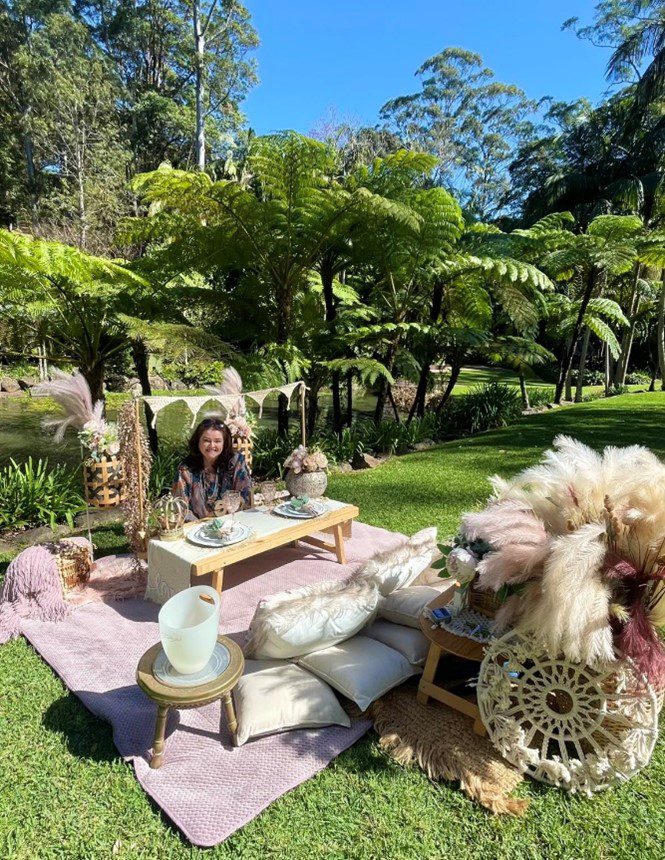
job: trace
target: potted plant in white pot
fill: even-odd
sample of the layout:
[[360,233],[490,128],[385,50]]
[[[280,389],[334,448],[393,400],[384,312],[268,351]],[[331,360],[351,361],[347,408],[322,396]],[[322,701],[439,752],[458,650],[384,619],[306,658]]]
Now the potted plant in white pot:
[[287,471],[285,477],[286,488],[293,497],[304,496],[311,498],[317,498],[323,496],[327,487],[327,476],[328,460],[325,454],[319,450],[308,450],[304,445],[299,445],[287,458],[283,464]]

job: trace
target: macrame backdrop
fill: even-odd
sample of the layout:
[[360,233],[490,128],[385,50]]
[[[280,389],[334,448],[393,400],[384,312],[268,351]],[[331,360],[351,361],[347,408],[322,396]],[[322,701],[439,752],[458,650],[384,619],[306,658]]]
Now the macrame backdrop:
[[147,548],[148,518],[150,510],[148,495],[149,482],[152,459],[147,438],[139,417],[139,401],[138,397],[122,405],[118,415],[118,432],[120,447],[120,455],[123,465],[127,497],[124,503],[125,517],[124,528],[132,550],[138,556],[143,555]]

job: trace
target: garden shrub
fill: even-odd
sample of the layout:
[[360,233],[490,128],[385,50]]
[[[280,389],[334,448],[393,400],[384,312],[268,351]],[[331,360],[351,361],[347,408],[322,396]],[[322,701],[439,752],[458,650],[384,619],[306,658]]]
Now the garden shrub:
[[79,475],[62,465],[57,465],[49,469],[48,461],[39,459],[35,464],[30,456],[27,462],[19,465],[12,459],[9,464],[0,470],[0,530],[17,529],[46,525],[53,527],[58,523],[64,521],[71,527],[77,514],[85,510],[86,505],[81,492]]
[[496,382],[475,387],[466,395],[450,399],[442,411],[440,423],[440,435],[445,438],[455,438],[505,426],[518,418],[521,414],[522,407],[519,390],[515,387]]
[[531,408],[535,408],[547,405],[554,401],[555,388],[544,387],[540,388],[528,388],[529,403]]
[[625,378],[625,385],[649,385],[651,381],[651,376],[648,372],[640,371],[634,371],[627,374]]
[[183,460],[186,453],[183,446],[170,445],[160,442],[158,454],[154,455],[149,478],[149,498],[154,501],[172,488],[178,465]]

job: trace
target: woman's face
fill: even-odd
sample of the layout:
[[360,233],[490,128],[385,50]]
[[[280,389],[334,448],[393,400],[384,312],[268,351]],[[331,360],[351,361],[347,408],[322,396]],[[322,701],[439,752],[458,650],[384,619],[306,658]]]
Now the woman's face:
[[204,431],[199,440],[199,450],[206,463],[213,463],[222,452],[224,447],[224,437],[221,431],[213,429],[208,429]]

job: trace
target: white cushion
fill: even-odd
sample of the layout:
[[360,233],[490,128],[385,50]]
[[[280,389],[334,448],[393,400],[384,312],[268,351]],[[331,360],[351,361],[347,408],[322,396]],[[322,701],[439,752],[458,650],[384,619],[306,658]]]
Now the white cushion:
[[394,550],[385,551],[374,556],[358,571],[351,577],[356,581],[374,582],[384,597],[395,590],[407,586],[423,572],[431,563],[437,552],[437,529],[433,527],[418,532]]
[[245,671],[233,692],[238,725],[237,734],[237,745],[242,745],[249,739],[300,728],[322,727],[334,724],[349,727],[351,722],[330,687],[318,678],[294,664],[281,661],[258,661],[248,660],[245,664]]
[[375,617],[379,596],[375,585],[370,582],[357,582],[347,580],[315,583],[293,590],[270,596],[259,603],[249,628],[249,638],[244,653],[255,658],[269,658],[286,659],[301,656],[330,646],[351,637]]
[[413,665],[420,666],[425,662],[429,648],[429,641],[422,631],[410,627],[380,619],[362,630],[362,635],[375,639],[399,652]]
[[374,639],[364,636],[356,636],[343,643],[321,651],[310,654],[298,661],[299,665],[314,673],[356,704],[363,711],[376,699],[417,672],[404,656],[393,649]]
[[420,629],[420,619],[425,606],[441,594],[441,590],[428,586],[412,586],[400,589],[392,593],[383,599],[379,607],[379,616],[394,623]]

